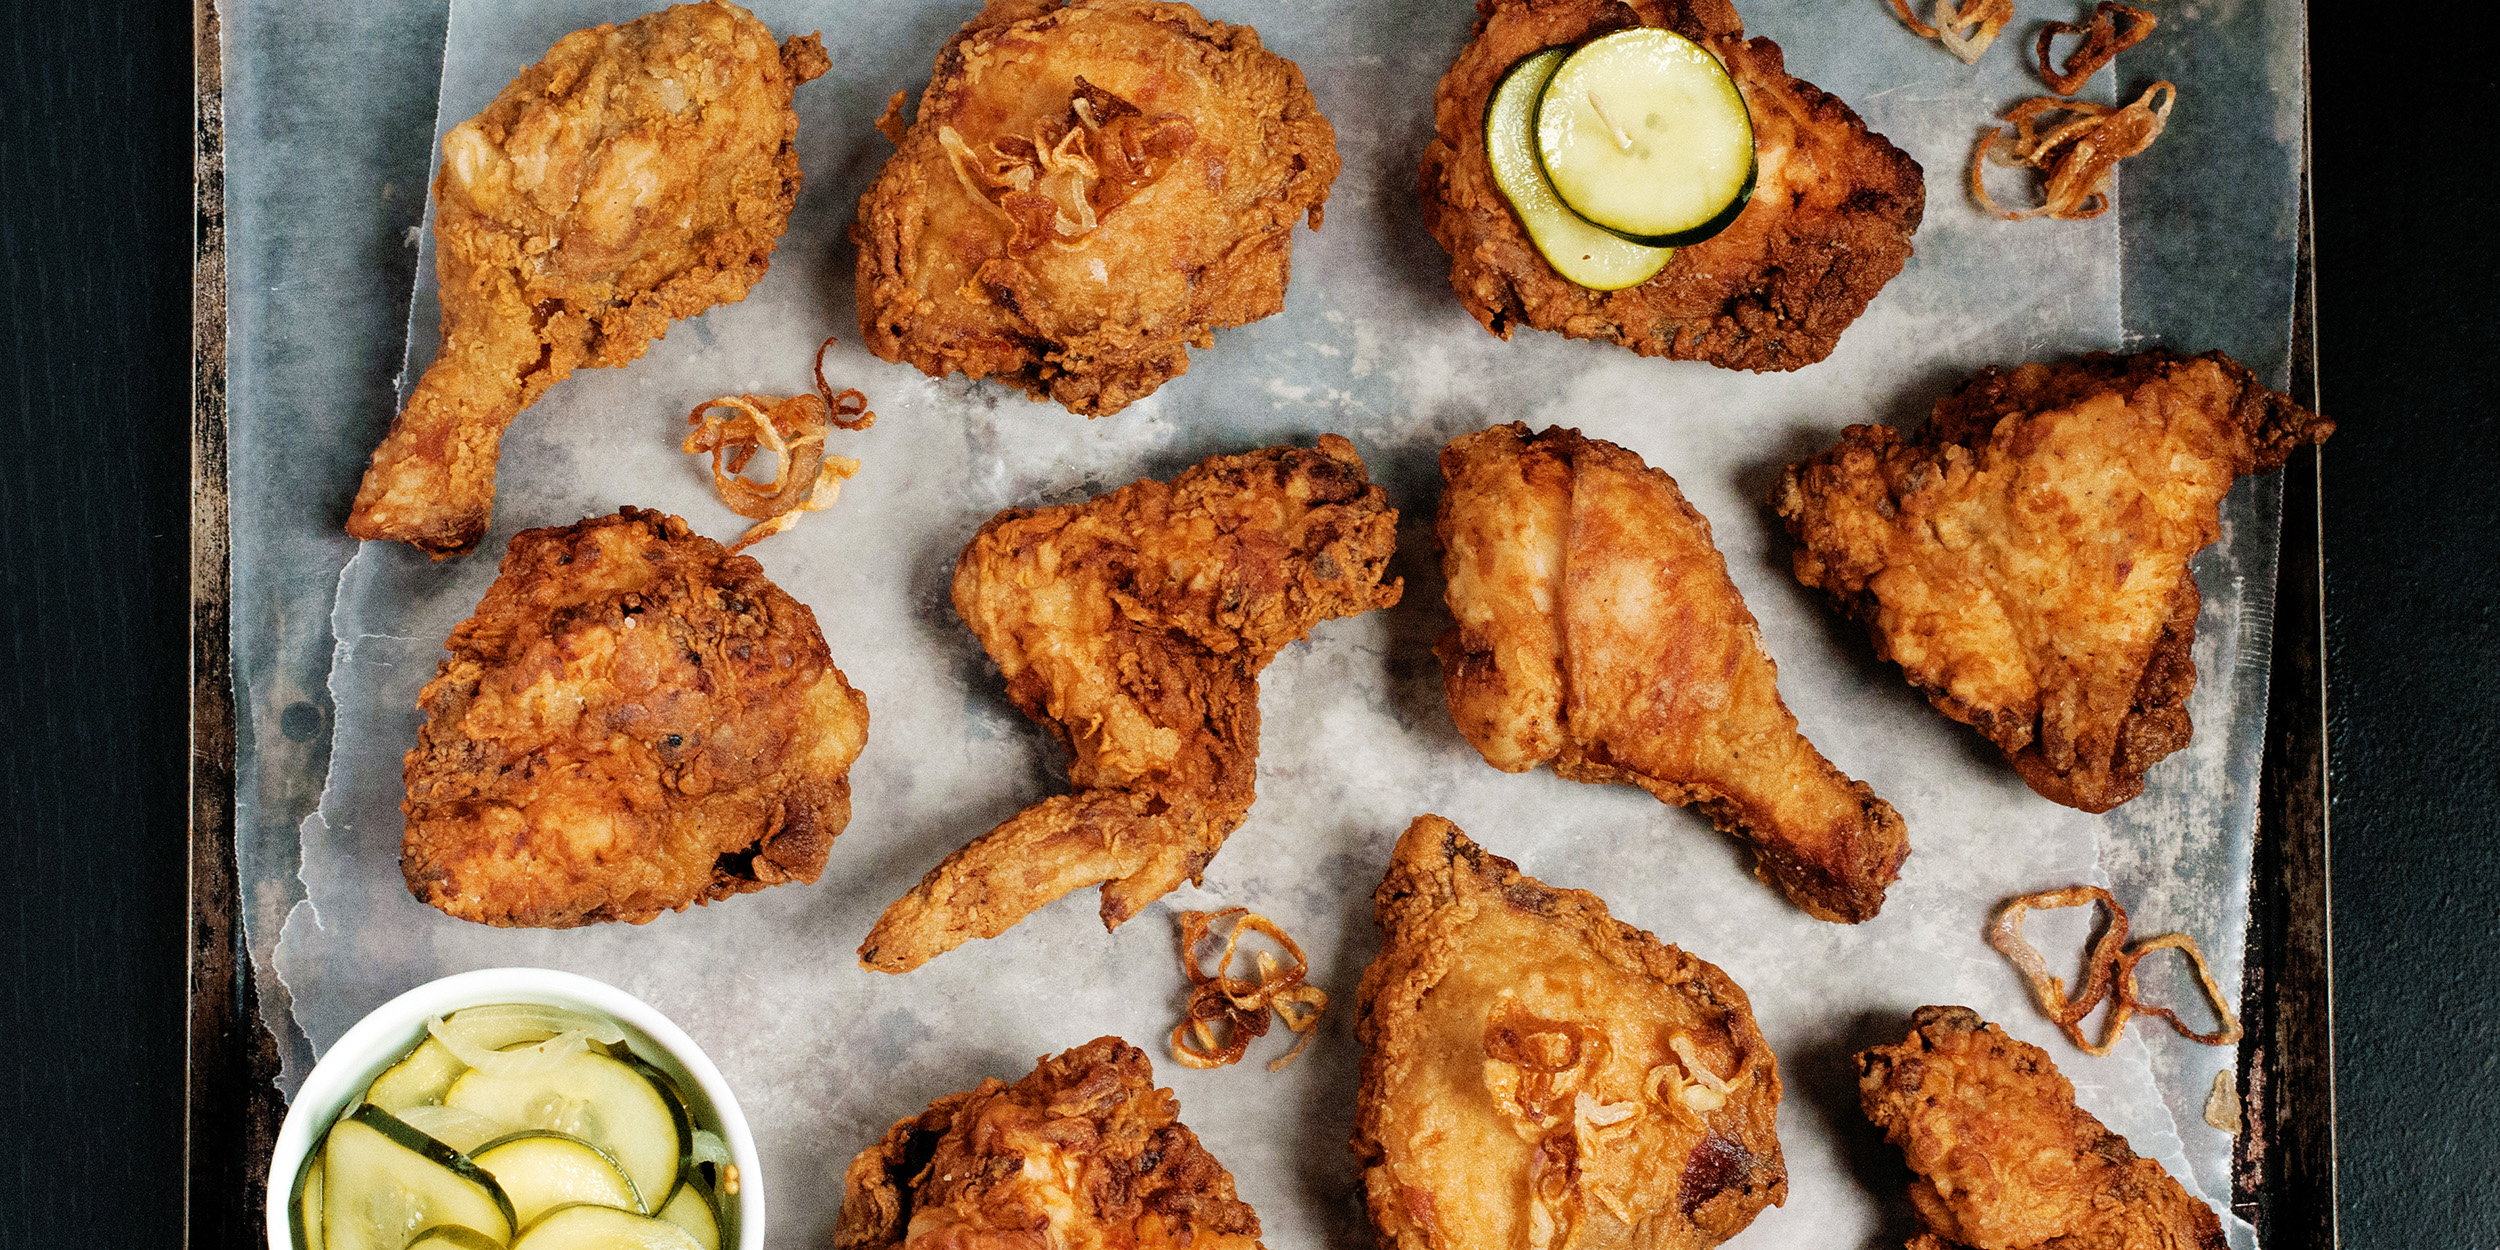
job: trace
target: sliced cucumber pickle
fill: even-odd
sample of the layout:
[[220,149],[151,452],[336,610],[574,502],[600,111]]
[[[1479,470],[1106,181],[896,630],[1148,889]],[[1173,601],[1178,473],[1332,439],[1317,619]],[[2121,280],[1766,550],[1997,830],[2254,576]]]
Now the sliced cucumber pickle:
[[324,1250],[322,1222],[324,1183],[324,1154],[316,1149],[297,1177],[291,1205],[295,1215],[293,1226],[293,1250]]
[[673,1223],[605,1206],[582,1204],[557,1208],[530,1225],[511,1245],[511,1250],[701,1250],[691,1233]]
[[437,1040],[428,1037],[413,1051],[374,1080],[365,1094],[365,1100],[395,1115],[417,1106],[437,1104],[454,1081],[468,1066]]
[[408,1245],[407,1250],[503,1250],[502,1244],[472,1229],[454,1225],[441,1225],[427,1230]]
[[1513,207],[1531,241],[1560,276],[1592,290],[1607,291],[1634,287],[1654,276],[1672,256],[1672,249],[1635,244],[1588,223],[1561,202],[1535,150],[1535,107],[1549,79],[1569,52],[1557,47],[1525,58],[1510,70],[1496,88],[1486,108],[1485,137],[1488,165],[1494,184]]
[[496,1179],[512,1202],[518,1222],[525,1226],[555,1207],[577,1203],[596,1203],[639,1213],[647,1212],[633,1183],[607,1153],[580,1139],[547,1130],[526,1130],[484,1145],[472,1154],[473,1161]]
[[582,1139],[613,1158],[644,1201],[662,1206],[673,1193],[691,1146],[691,1124],[679,1103],[661,1088],[662,1077],[637,1062],[619,1060],[595,1053],[582,1053],[547,1071],[520,1078],[498,1078],[473,1070],[458,1079],[445,1096],[445,1105],[528,1128],[552,1130]]
[[1592,224],[1630,241],[1653,246],[1684,246],[1713,236],[1735,220],[1752,193],[1756,170],[1754,136],[1743,96],[1715,55],[1664,27],[1635,27],[1592,39],[1567,54],[1548,79],[1536,105],[1535,148],[1556,195],[1567,208]]
[[499,1243],[509,1240],[516,1225],[512,1204],[495,1180],[458,1152],[415,1131],[378,1107],[363,1104],[332,1127],[323,1148],[321,1244],[328,1250],[403,1250],[417,1234],[446,1223],[474,1230]]
[[702,1250],[720,1250],[721,1234],[718,1218],[709,1189],[698,1180],[689,1179],[656,1214],[658,1218],[677,1225],[691,1234]]

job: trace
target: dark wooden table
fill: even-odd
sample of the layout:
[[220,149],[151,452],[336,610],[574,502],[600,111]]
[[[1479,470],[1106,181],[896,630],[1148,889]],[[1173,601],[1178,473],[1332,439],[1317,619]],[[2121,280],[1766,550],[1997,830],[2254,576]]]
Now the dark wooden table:
[[[12,739],[0,758],[0,824],[13,879],[0,913],[1,1082],[0,1247],[178,1245],[189,1211],[224,1208],[219,1180],[249,1171],[239,1116],[231,1151],[184,1160],[185,1106],[241,1108],[244,1091],[219,1072],[188,1090],[187,958],[199,936],[190,930],[192,469],[194,234],[215,223],[195,214],[192,10],[175,4],[12,6],[0,42],[0,395],[11,436],[0,450],[0,608],[7,616],[0,698]],[[2340,6],[2312,33],[2318,365],[2324,407],[2342,426],[2321,460],[2295,460],[2287,486],[2288,544],[2323,542],[2330,796],[2340,1229],[2352,1246],[2500,1245],[2500,1008],[2487,986],[2500,937],[2500,535],[2500,386],[2500,251],[2473,124],[2500,93],[2469,34],[2418,27],[2356,36]],[[258,1232],[209,1220],[194,1230],[199,1244],[250,1246]],[[2301,616],[2302,560],[2286,558],[2285,622]],[[2303,1210],[2325,1210],[2315,1189],[2281,1196]]]

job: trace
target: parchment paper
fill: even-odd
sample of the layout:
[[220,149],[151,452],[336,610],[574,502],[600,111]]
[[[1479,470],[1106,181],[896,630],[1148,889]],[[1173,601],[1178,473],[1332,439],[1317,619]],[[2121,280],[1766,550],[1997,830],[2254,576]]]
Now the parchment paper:
[[[2229,1140],[2167,1105],[2141,1040],[2094,1060],[2057,1040],[1981,933],[1996,902],[2016,892],[2125,874],[2196,926],[2227,985],[2237,984],[2253,750],[2263,710],[2264,623],[2246,605],[2271,603],[2272,512],[2235,494],[2232,525],[2262,525],[2263,570],[2208,568],[2250,544],[2237,532],[2203,562],[2197,745],[2158,768],[2124,820],[2091,818],[2034,797],[1977,735],[1938,716],[1786,571],[1787,545],[1762,500],[1782,464],[1826,447],[1852,421],[1909,422],[1974,367],[2121,346],[2119,223],[1987,222],[1958,191],[1970,135],[2003,102],[2034,91],[2008,46],[1968,69],[1882,15],[1799,0],[1747,4],[1748,30],[1780,40],[1792,71],[1839,95],[1927,167],[1930,201],[1916,257],[1825,363],[1791,375],[1738,375],[1527,331],[1507,345],[1483,333],[1448,293],[1445,256],[1420,228],[1414,186],[1433,84],[1466,38],[1467,5],[1408,3],[1207,5],[1302,65],[1346,160],[1322,232],[1296,236],[1296,279],[1280,316],[1220,335],[1187,375],[1119,416],[1091,422],[992,386],[928,379],[858,349],[844,228],[889,147],[868,125],[897,86],[916,89],[969,4],[756,5],[778,33],[823,28],[834,72],[799,91],[805,190],[769,277],[747,301],[681,324],[631,368],[578,374],[523,417],[506,441],[494,531],[477,556],[438,565],[399,545],[367,544],[339,577],[329,689],[336,725],[323,801],[302,829],[303,890],[270,959],[316,1052],[391,994],[449,971],[511,963],[567,968],[617,983],[671,1014],[718,1060],[754,1122],[772,1196],[774,1244],[821,1244],[849,1156],[927,1100],[1106,1032],[1143,1045],[1278,1247],[1367,1246],[1350,1157],[1353,986],[1378,944],[1368,899],[1398,831],[1433,810],[1550,883],[1596,889],[1620,916],[1721,965],[1745,987],[1784,1066],[1790,1202],[1757,1220],[1750,1245],[1895,1245],[1911,1228],[1899,1162],[1857,1112],[1850,1052],[1899,1037],[1918,1004],[1962,1002],[2051,1051],[2088,1108],[2185,1181],[2223,1198]],[[803,390],[814,343],[831,332],[830,378],[866,389],[881,421],[833,448],[866,462],[836,508],[755,549],[771,576],[818,612],[836,660],[871,701],[871,742],[854,773],[855,815],[817,886],[781,888],[651,923],[557,933],[494,930],[453,921],[410,899],[397,873],[399,762],[419,723],[413,701],[512,533],[638,503],[674,511],[723,540],[744,526],[712,500],[703,462],[675,452],[687,408],[716,393]],[[1006,704],[995,672],[946,602],[953,557],[980,522],[1004,506],[1073,501],[1201,458],[1331,431],[1351,436],[1402,512],[1399,608],[1321,627],[1266,672],[1260,802],[1205,879],[1107,936],[1086,892],[901,979],[859,970],[852,952],[877,912],[944,854],[1064,782],[1055,748]],[[1915,849],[1882,917],[1855,928],[1812,921],[1753,879],[1742,847],[1637,791],[1494,773],[1450,728],[1430,641],[1447,626],[1428,528],[1445,439],[1509,419],[1573,425],[1643,453],[1705,513],[1781,669],[1783,695],[1823,752],[1902,810]],[[1267,912],[1301,940],[1334,1004],[1310,1053],[1278,1076],[1253,1063],[1206,1074],[1180,1069],[1162,1045],[1183,996],[1170,912],[1233,902]],[[450,15],[438,137],[571,28],[636,16],[641,5],[560,0],[519,11],[460,0]],[[435,311],[430,249],[417,264],[408,377],[432,355]],[[2167,1085],[2203,1086],[2231,1055],[2163,1038]]]

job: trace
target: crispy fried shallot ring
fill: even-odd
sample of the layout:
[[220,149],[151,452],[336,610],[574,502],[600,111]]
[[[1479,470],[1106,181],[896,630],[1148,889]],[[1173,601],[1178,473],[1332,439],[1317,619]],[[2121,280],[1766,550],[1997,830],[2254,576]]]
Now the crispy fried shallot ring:
[[[1327,1005],[1326,993],[1304,982],[1309,963],[1298,945],[1269,919],[1238,906],[1215,912],[1182,912],[1181,954],[1185,972],[1193,986],[1183,1018],[1170,1037],[1173,1054],[1184,1066],[1203,1069],[1237,1063],[1252,1040],[1266,1034],[1270,1009],[1299,1040],[1288,1052],[1268,1065],[1269,1072],[1279,1071],[1297,1057],[1315,1036],[1314,1027]],[[1280,946],[1292,962],[1289,968],[1269,950],[1257,953],[1255,980],[1230,976],[1229,968],[1244,931],[1261,932]],[[1202,970],[1198,951],[1209,939],[1211,925],[1229,919],[1233,921],[1212,975]]]
[[1916,35],[1937,40],[1950,52],[1966,64],[1975,63],[2015,16],[2012,0],[1935,0],[1936,24],[1932,26],[1915,18],[1908,0],[1888,0],[1897,17]]
[[[2037,68],[2041,76],[2059,95],[2071,96],[2080,91],[2092,75],[2121,52],[2144,40],[2158,24],[2158,17],[2145,9],[2111,0],[2101,0],[2086,25],[2051,20],[2043,25],[2036,43]],[[2052,65],[2052,40],[2060,34],[2081,34],[2083,39],[2066,58],[2062,74]]]
[[865,393],[853,387],[836,392],[828,385],[824,375],[824,354],[837,340],[830,336],[819,345],[814,359],[813,376],[818,395],[828,406],[830,423],[846,431],[856,432],[868,430],[875,423],[875,413],[867,410]]
[[[2130,918],[2107,890],[2091,886],[2076,886],[2019,897],[2008,902],[1991,928],[1988,941],[2021,971],[2045,1013],[2076,1046],[2097,1057],[2111,1052],[2135,1012],[2160,1016],[2182,1035],[2210,1046],[2237,1042],[2243,1032],[2193,938],[2181,933],[2162,934],[2126,948]],[[2043,958],[2022,936],[2022,924],[2030,909],[2049,910],[2082,905],[2106,906],[2110,922],[2086,955],[2086,985],[2070,998],[2061,979],[2050,973]],[[2168,1007],[2146,1003],[2138,996],[2135,969],[2142,959],[2160,949],[2178,949],[2188,958],[2203,992],[2223,1026],[2210,1034],[2193,1031]],[[2098,1044],[2088,1039],[2080,1023],[2107,996],[2111,1004]]]
[[[842,482],[859,472],[858,460],[825,454],[824,444],[830,407],[815,394],[784,399],[750,394],[718,397],[695,407],[688,418],[694,428],[680,447],[687,454],[711,453],[714,486],[722,502],[738,515],[759,521],[727,549],[732,555],[793,525],[801,512],[827,508],[838,498]],[[778,460],[775,477],[761,485],[740,475],[758,450],[771,452]],[[715,409],[732,409],[735,416],[715,416]]]
[[[1972,153],[1968,181],[1972,197],[1992,215],[2011,222],[2045,216],[2061,220],[2080,220],[2098,216],[2110,207],[2110,188],[2118,162],[2146,150],[2162,132],[2178,91],[2169,81],[2159,81],[2124,108],[2053,97],[2035,97],[2016,104],[1998,122],[1981,131]],[[1987,164],[2035,169],[2044,176],[2043,203],[2029,209],[2009,209],[1996,202],[1985,189],[1983,174]],[[2056,120],[2056,125],[2043,127],[2043,119]]]

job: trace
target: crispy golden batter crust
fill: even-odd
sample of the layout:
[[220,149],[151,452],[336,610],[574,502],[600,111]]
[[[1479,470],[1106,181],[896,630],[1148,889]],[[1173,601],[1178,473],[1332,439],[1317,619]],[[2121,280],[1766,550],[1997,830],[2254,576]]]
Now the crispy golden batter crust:
[[953,587],[955,608],[1000,667],[1016,707],[1051,730],[1069,752],[1073,794],[1045,799],[950,856],[884,913],[860,950],[863,965],[888,972],[905,972],[970,939],[995,937],[1041,906],[1073,890],[1102,882],[1101,919],[1113,929],[1185,880],[1195,880],[1253,802],[1258,736],[1257,676],[1282,648],[1326,620],[1393,605],[1403,583],[1384,579],[1398,519],[1347,439],[1326,434],[1314,450],[1280,447],[1205,460],[1168,484],[1148,479],[1077,506],[1008,510],[986,524],[959,560]]
[[1374,900],[1384,947],[1361,980],[1356,1029],[1364,1051],[1353,1148],[1363,1164],[1368,1208],[1383,1250],[1703,1250],[1741,1231],[1766,1206],[1784,1203],[1787,1177],[1774,1127],[1780,1090],[1777,1062],[1753,1019],[1745,993],[1717,968],[1612,918],[1596,895],[1546,886],[1478,846],[1446,819],[1423,815],[1401,836]]
[[1986,369],[1936,405],[1932,420],[1914,440],[1886,427],[1849,426],[1835,450],[1788,467],[1771,500],[1796,540],[1795,575],[1869,626],[1879,657],[1896,662],[1937,708],[1996,742],[2032,789],[2054,801],[2098,813],[2141,794],[2145,770],[2190,740],[2186,700],[2197,679],[2190,653],[2200,599],[2188,562],[2219,535],[2219,505],[2236,477],[2279,467],[2295,446],[2324,441],[2334,425],[2262,386],[2247,369],[2219,351],[2191,358],[2158,348],[2126,357],[2095,353],[2073,363]]
[[1453,720],[1490,764],[1514,773],[1548,762],[1565,778],[1638,785],[1670,804],[1699,803],[1717,826],[1755,845],[1758,872],[1814,916],[1853,923],[1875,916],[1909,849],[1902,820],[1890,805],[1836,769],[1803,737],[1776,689],[1776,669],[1701,517],[1669,477],[1623,448],[1556,427],[1535,435],[1515,423],[1454,439],[1440,455],[1445,484],[1437,522],[1454,628],[1438,641]]
[[501,438],[512,419],[575,369],[617,366],[636,360],[672,321],[742,297],[765,273],[799,187],[792,91],[830,65],[814,33],[776,47],[769,31],[742,7],[714,0],[569,34],[509,85],[485,111],[448,132],[433,195],[443,343],[371,461],[346,529],[358,538],[407,541],[442,558],[472,551],[487,529]]
[[996,380],[1090,416],[1113,414],[1189,368],[1188,346],[1212,347],[1214,329],[1242,325],[1280,311],[1289,273],[1291,227],[1306,214],[1315,231],[1339,164],[1332,133],[1293,62],[1266,51],[1252,28],[1209,21],[1187,4],[1131,0],[994,0],[942,49],[914,121],[858,209],[857,301],[864,339],[873,353],[940,378],[951,373]]
[[2128,1143],[2075,1104],[2072,1087],[2042,1050],[2012,1038],[1965,1007],[1928,1006],[1914,1013],[1912,1034],[1899,1045],[1872,1048],[1857,1056],[1863,1112],[1901,1149],[1916,1176],[1909,1193],[1929,1232],[1911,1243],[1912,1250],[2221,1250],[2227,1244],[2214,1211],[2188,1193],[2155,1162],[2137,1157]]
[[477,613],[451,633],[448,657],[418,697],[427,720],[405,762],[403,870],[412,894],[454,916],[497,926],[565,928],[609,919],[644,923],[661,913],[789,881],[815,882],[849,814],[848,769],[866,743],[867,703],[833,665],[812,613],[766,579],[758,563],[690,532],[679,518],[627,506],[614,516],[517,534]]
[[1232,1177],[1178,1118],[1172,1092],[1155,1088],[1148,1056],[1115,1037],[1105,1037],[1040,1061],[1033,1072],[1011,1085],[991,1078],[973,1090],[941,1097],[919,1116],[903,1119],[848,1165],[834,1242],[836,1250],[1218,1250],[1257,1250],[1259,1224],[1253,1208],[1236,1197]]
[[[1463,304],[1489,330],[1507,340],[1520,325],[1619,344],[1641,353],[1759,372],[1793,370],[1822,360],[1882,287],[1904,267],[1925,205],[1921,168],[1836,98],[1786,73],[1780,48],[1766,38],[1745,39],[1740,17],[1725,0],[1480,0],[1474,39],[1442,79],[1435,95],[1436,137],[1422,159],[1425,225],[1452,257],[1451,281]],[[1633,25],[1665,26],[1707,47],[1727,66],[1753,117],[1759,165],[1756,191],[1735,223],[1710,240],[1680,249],[1659,273],[1638,287],[1596,292],[1562,278],[1541,256],[1491,179],[1482,135],[1488,98],[1508,69],[1531,54]]]

